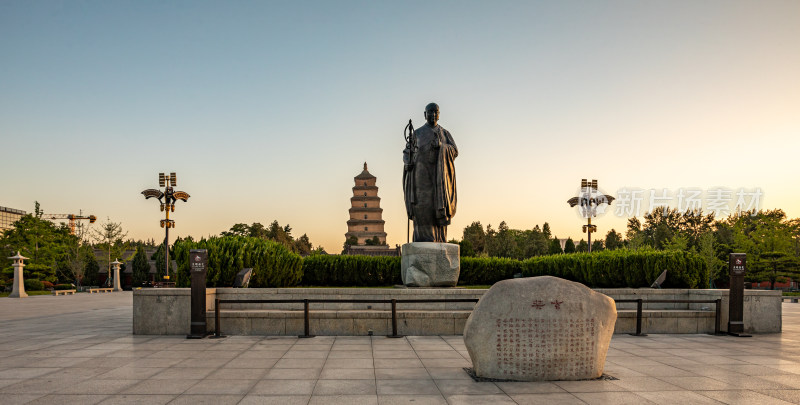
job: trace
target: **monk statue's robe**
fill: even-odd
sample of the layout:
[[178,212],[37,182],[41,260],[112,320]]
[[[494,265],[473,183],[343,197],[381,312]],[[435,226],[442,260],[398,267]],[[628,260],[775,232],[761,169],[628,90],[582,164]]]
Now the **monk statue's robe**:
[[404,151],[405,170],[403,180],[405,203],[408,216],[413,222],[414,227],[413,242],[435,242],[446,243],[447,228],[456,212],[456,182],[454,160],[459,153],[450,133],[439,125],[432,126],[427,123],[413,132],[416,148],[412,152],[408,146]]

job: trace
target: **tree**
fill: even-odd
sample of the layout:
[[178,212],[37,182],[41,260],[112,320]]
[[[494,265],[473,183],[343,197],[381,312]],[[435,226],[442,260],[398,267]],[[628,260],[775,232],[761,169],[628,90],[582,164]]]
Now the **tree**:
[[92,236],[96,242],[98,247],[106,253],[106,257],[102,260],[101,265],[107,269],[107,282],[111,281],[111,265],[112,261],[121,259],[124,261],[130,259],[121,256],[128,247],[129,243],[122,240],[128,235],[123,229],[121,223],[114,223],[107,217],[107,221],[101,225],[99,229],[94,229]]
[[614,250],[623,247],[622,235],[613,229],[611,229],[607,234],[605,240],[605,249],[610,250]]
[[561,247],[560,240],[556,237],[554,237],[550,242],[550,248],[548,253],[551,254],[559,254],[564,253],[564,252]]
[[475,221],[468,226],[464,228],[462,240],[463,242],[468,243],[468,245],[474,253],[469,256],[480,256],[485,251],[486,233],[483,228],[483,227],[479,221]]
[[148,281],[148,278],[150,267],[144,246],[138,246],[132,261],[132,281],[133,285],[141,285]]
[[69,232],[69,228],[64,224],[56,225],[49,221],[41,219],[41,210],[37,201],[35,209],[38,215],[27,214],[14,223],[14,227],[4,231],[0,240],[0,246],[4,254],[0,259],[0,263],[4,263],[2,275],[3,279],[13,278],[13,271],[10,260],[5,258],[15,255],[18,251],[24,256],[30,258],[25,269],[26,278],[33,278],[42,281],[57,282],[56,270],[58,266],[66,260],[73,237]]
[[294,243],[295,247],[295,251],[302,256],[308,256],[310,253],[313,247],[307,234],[304,234],[298,238]]
[[574,242],[571,238],[568,238],[565,244],[564,253],[575,253],[576,251],[576,246]]
[[602,240],[596,240],[592,242],[592,252],[601,251],[604,249],[604,245]]
[[348,237],[345,243],[345,245],[352,246],[358,245],[358,238],[355,236],[352,236]]
[[714,287],[714,281],[722,277],[724,269],[723,266],[726,263],[717,257],[716,244],[714,240],[714,234],[710,231],[700,235],[698,242],[698,253],[703,259],[706,265],[707,277],[709,289]]
[[581,239],[578,244],[576,248],[576,251],[579,252],[588,252],[588,244],[585,240]]

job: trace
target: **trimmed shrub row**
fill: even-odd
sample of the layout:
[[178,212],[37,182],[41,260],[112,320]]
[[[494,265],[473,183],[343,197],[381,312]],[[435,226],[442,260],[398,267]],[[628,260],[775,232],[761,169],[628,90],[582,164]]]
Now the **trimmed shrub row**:
[[[190,239],[176,241],[173,252],[178,264],[177,286],[183,287],[189,286],[189,269],[188,258],[190,249],[207,249],[209,253],[208,287],[232,286],[237,272],[250,266],[253,270],[250,287],[319,286],[355,286],[372,287],[402,284],[399,257],[380,257],[337,255],[313,255],[304,259],[277,243],[259,238],[236,236],[224,236],[194,241]],[[550,275],[582,283],[590,287],[600,288],[647,287],[665,270],[669,272],[662,286],[672,288],[697,288],[704,285],[705,263],[697,254],[681,251],[621,250],[539,256],[520,261],[515,259],[462,257],[459,285],[490,285],[518,274],[526,277]]]
[[253,268],[249,287],[281,287],[298,285],[302,277],[302,258],[297,254],[290,251],[280,244],[272,241],[259,238],[239,236],[217,236],[195,242],[191,239],[184,239],[175,242],[172,252],[178,264],[177,287],[189,287],[190,279],[188,258],[190,249],[208,249],[207,287],[213,287],[232,286],[237,273],[244,268]]
[[303,263],[303,272],[302,285],[309,286],[362,286],[366,287],[387,286],[402,284],[400,272],[400,257],[381,257],[338,255],[314,255],[304,258]]

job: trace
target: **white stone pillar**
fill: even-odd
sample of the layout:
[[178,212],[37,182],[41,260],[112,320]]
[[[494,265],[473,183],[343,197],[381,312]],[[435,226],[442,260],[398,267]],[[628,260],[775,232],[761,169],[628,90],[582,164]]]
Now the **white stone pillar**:
[[24,257],[18,252],[16,256],[8,258],[14,260],[13,266],[14,270],[14,276],[13,289],[8,298],[19,298],[28,297],[28,294],[25,292],[23,276],[23,269],[25,265],[23,260],[29,259]]
[[113,267],[114,271],[113,280],[113,291],[122,291],[120,281],[120,266],[122,263],[117,260],[115,260],[115,261],[111,263]]

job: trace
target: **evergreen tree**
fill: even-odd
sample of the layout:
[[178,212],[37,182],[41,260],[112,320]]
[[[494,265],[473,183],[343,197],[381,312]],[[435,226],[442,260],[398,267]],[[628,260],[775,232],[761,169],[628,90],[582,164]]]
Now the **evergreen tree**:
[[561,248],[560,240],[556,237],[555,236],[552,240],[551,238],[550,245],[549,254],[559,254],[564,253]]
[[585,240],[581,239],[576,247],[576,251],[579,252],[588,252],[588,244]]
[[148,277],[150,268],[147,256],[144,247],[140,246],[136,249],[136,253],[133,258],[132,265],[132,282],[134,286],[139,286],[148,281]]
[[564,253],[575,253],[576,251],[576,246],[574,242],[571,238],[568,238],[565,244]]
[[605,240],[605,249],[610,250],[614,250],[623,247],[622,235],[613,229],[611,229],[607,234]]

